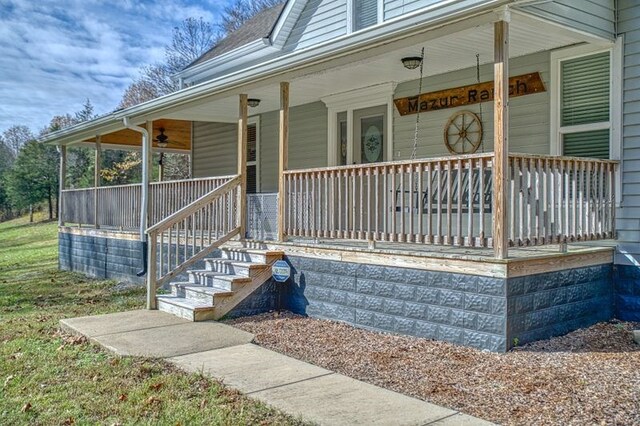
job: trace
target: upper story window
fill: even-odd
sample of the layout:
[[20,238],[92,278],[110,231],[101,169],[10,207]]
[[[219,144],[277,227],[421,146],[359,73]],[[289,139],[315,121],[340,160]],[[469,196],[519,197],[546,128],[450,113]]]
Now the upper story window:
[[380,13],[382,9],[380,0],[348,0],[347,3],[350,9],[350,16],[351,20],[350,31],[353,32],[378,24],[381,19]]

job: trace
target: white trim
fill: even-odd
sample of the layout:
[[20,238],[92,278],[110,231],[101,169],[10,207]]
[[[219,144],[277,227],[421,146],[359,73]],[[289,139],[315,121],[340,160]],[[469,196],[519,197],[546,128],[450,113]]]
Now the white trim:
[[261,136],[260,138],[261,129],[260,122],[261,116],[259,115],[248,117],[247,121],[247,125],[255,125],[256,129],[256,161],[247,161],[247,167],[252,165],[256,165],[256,193],[261,193],[261,184],[260,171],[261,173],[260,161],[261,157],[260,152],[261,146],[260,142]]
[[320,99],[328,108],[327,166],[334,166],[338,164],[338,113],[347,112],[347,164],[353,164],[353,114],[354,110],[384,105],[387,105],[387,133],[386,137],[387,143],[386,161],[391,161],[393,157],[393,97],[397,83],[393,82],[381,84],[330,95]]
[[[271,43],[280,50],[284,45],[301,13],[304,9],[308,1],[309,0],[288,0],[273,28],[270,38]],[[284,25],[290,20],[292,21],[290,25],[286,26]]]
[[610,155],[612,159],[616,159],[620,161],[616,175],[615,190],[617,195],[616,202],[617,206],[621,206],[623,201],[622,180],[622,173],[624,166],[624,159],[622,154],[623,140],[623,113],[624,91],[623,85],[624,71],[624,36],[619,36],[616,41],[613,49],[612,58],[612,68],[611,72],[612,80],[610,101],[611,103],[611,138]]
[[384,14],[385,0],[377,0],[377,23],[379,24],[383,22],[384,22]]

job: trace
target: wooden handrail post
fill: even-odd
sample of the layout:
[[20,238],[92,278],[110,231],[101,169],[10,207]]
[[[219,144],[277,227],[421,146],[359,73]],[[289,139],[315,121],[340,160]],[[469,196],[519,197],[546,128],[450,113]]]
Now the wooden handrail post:
[[95,149],[94,172],[94,225],[97,230],[100,226],[98,219],[99,210],[99,193],[98,189],[101,184],[101,160],[102,156],[101,141],[101,135],[97,135],[96,140]]
[[499,259],[504,259],[508,257],[508,240],[507,225],[508,221],[507,208],[508,137],[509,117],[508,111],[509,71],[509,33],[508,12],[505,12],[504,19],[499,21],[494,24],[494,132],[493,196],[493,241],[495,257]]
[[[156,288],[157,266],[156,262],[157,254],[157,232],[148,232],[148,244],[147,261],[148,267],[146,280],[147,286],[147,293],[146,291],[147,299],[147,309],[152,310],[157,309],[156,293],[157,289]],[[164,242],[160,241],[161,245]]]
[[244,240],[246,236],[246,200],[247,174],[246,170],[247,156],[247,148],[248,130],[247,126],[248,112],[248,96],[240,93],[239,98],[238,140],[238,174],[240,177],[240,189],[238,193],[238,214],[240,239]]
[[66,146],[62,145],[59,147],[60,157],[59,187],[58,204],[58,222],[59,226],[64,226],[65,224],[63,216],[64,215],[63,192],[66,186],[66,175],[67,163]]
[[152,193],[151,186],[153,174],[153,121],[146,121],[146,128],[148,135],[149,140],[148,143],[147,161],[148,181],[148,198],[146,206],[147,223],[147,227],[152,226],[153,224],[153,217],[152,213],[154,209],[154,205],[157,201],[152,198]]
[[277,217],[278,237],[278,241],[281,242],[285,240],[285,208],[286,202],[284,172],[288,167],[288,150],[289,128],[289,82],[280,82],[280,108],[279,131],[279,162],[278,185],[278,212]]

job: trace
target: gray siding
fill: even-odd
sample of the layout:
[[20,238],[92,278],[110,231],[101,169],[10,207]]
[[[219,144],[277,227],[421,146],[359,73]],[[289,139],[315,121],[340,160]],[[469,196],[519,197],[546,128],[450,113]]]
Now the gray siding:
[[293,28],[285,45],[285,50],[293,50],[300,49],[346,34],[347,31],[346,0],[309,0]]
[[228,123],[219,123],[195,122],[193,130],[193,177],[221,176],[236,173],[237,163],[237,125]]
[[[323,103],[317,102],[291,108],[290,117],[289,168],[324,167],[327,163],[327,109]],[[236,173],[237,155],[237,124],[221,123],[194,123],[194,147],[193,170],[194,177],[216,176]],[[260,121],[259,164],[260,182],[260,192],[277,192],[278,146],[278,111],[261,114]]]
[[[547,92],[510,99],[510,151],[543,154],[549,154],[550,116],[549,111],[550,93]],[[481,107],[477,104],[458,108],[420,113],[420,119],[417,157],[429,157],[449,154],[444,144],[443,135],[444,127],[449,117],[458,110],[469,110],[479,115]],[[394,160],[407,159],[411,154],[414,138],[416,115],[410,115],[402,117],[394,107]],[[550,52],[543,52],[514,59],[510,62],[510,76],[518,75],[539,71],[549,91]],[[423,93],[471,84],[477,81],[475,67],[440,75],[424,78]],[[484,129],[484,152],[493,151],[493,102],[482,103],[482,118]],[[401,84],[396,89],[395,98],[415,96],[418,90],[418,80]],[[489,81],[493,79],[493,70],[492,65],[481,66],[481,81]]]
[[[324,104],[320,102],[294,107],[290,111],[289,142],[289,168],[294,169],[313,167],[322,167],[327,165],[327,110]],[[261,139],[260,156],[261,192],[272,192],[277,191],[278,149],[278,112],[271,112],[261,115]]]
[[622,254],[617,254],[616,263],[625,264],[631,264],[640,258],[640,89],[640,4],[634,0],[620,0],[618,4],[619,8],[619,32],[624,35],[623,108],[622,187],[622,208],[617,211],[617,223],[618,237]]
[[560,24],[613,40],[615,36],[615,4],[614,0],[557,0],[549,2],[543,2],[521,7],[521,9],[529,13]]
[[[458,12],[467,9],[482,5],[490,2],[486,0],[463,0],[452,3],[441,0],[384,0],[384,19],[388,20],[404,14],[412,12],[422,8],[429,7],[436,8],[429,16],[425,16],[425,19],[435,18],[435,17]],[[438,3],[443,3],[443,7],[438,8]]]

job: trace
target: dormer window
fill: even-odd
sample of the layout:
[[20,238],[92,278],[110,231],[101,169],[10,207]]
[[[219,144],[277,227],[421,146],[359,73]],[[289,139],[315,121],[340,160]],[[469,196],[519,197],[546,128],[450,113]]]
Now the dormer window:
[[380,22],[381,18],[381,0],[349,0],[348,3],[351,9],[351,33],[374,25]]

